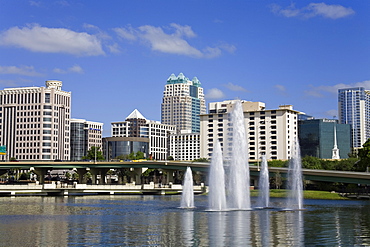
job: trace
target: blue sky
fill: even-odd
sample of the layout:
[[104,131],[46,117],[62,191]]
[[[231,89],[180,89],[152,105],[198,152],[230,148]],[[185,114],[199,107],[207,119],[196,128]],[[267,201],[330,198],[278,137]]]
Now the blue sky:
[[17,1],[0,0],[0,88],[27,86],[44,86],[45,81],[54,79],[63,81],[63,90],[72,92],[72,117],[85,119],[104,123],[104,136],[109,136],[111,122],[124,120],[134,109],[138,109],[148,120],[159,120],[162,95],[167,78],[173,73],[177,75],[181,72],[191,79],[195,76],[200,80],[205,91],[207,103],[238,98],[251,101],[265,101],[267,109],[274,109],[283,104],[292,104],[294,109],[319,118],[337,116],[337,88],[360,86],[370,89],[370,1],[357,0],[349,1],[269,1],[263,0],[213,1],[209,0],[177,1],[138,0],[126,1],[67,0],[61,1]]

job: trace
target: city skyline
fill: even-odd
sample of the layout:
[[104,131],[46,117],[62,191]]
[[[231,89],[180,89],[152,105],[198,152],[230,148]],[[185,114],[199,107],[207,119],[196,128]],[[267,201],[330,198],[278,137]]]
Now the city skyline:
[[250,101],[266,102],[266,109],[273,109],[285,104],[293,105],[294,109],[319,118],[338,116],[338,88],[362,86],[370,90],[370,52],[369,45],[370,29],[367,25],[370,3],[366,1],[295,1],[237,1],[233,2],[187,1],[174,2],[144,1],[108,1],[109,5],[101,1],[0,1],[0,88],[35,86],[43,86],[46,80],[61,80],[65,91],[72,92],[72,118],[81,118],[104,123],[104,136],[110,136],[110,123],[122,120],[136,108],[148,119],[160,121],[162,97],[167,78],[173,73],[177,75],[181,73],[190,78],[197,77],[204,88],[206,103],[238,98]]

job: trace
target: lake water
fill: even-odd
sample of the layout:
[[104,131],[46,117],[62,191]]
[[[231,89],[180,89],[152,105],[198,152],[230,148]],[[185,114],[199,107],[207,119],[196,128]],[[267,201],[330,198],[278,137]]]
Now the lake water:
[[[179,208],[181,196],[149,196],[114,195],[106,196],[32,197],[0,197],[0,246],[177,246],[313,246],[317,245],[326,246],[361,246],[370,245],[370,201],[348,201],[304,200],[305,211],[281,211],[284,205],[284,199],[271,199],[271,203],[274,209],[245,211],[211,212],[207,210],[207,196],[195,196],[195,209],[189,210]],[[253,206],[257,198],[252,198]]]

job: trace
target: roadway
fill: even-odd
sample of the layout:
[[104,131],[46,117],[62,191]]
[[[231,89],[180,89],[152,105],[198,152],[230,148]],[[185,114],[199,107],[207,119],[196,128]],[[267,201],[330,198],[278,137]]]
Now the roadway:
[[[209,167],[209,163],[205,162],[168,161],[152,161],[130,162],[126,161],[120,162],[110,162],[106,161],[92,162],[77,162],[67,161],[63,162],[43,161],[22,161],[18,162],[0,162],[0,170],[19,169],[27,170],[34,169],[46,169],[50,170],[65,169],[110,169],[133,168],[166,169],[164,170],[184,170],[189,166],[194,171],[208,172]],[[363,184],[370,184],[370,173],[362,172],[339,171],[329,170],[323,170],[301,169],[305,180],[346,183]],[[288,173],[288,168],[278,167],[269,167],[270,177],[273,176],[278,172],[284,177]],[[250,172],[251,176],[259,177],[259,166],[250,165]]]

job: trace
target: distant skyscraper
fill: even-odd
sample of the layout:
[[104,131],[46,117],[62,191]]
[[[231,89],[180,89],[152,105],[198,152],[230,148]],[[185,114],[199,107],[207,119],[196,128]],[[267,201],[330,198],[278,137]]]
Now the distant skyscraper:
[[353,148],[361,148],[362,146],[370,136],[370,91],[366,90],[362,87],[353,88],[338,89],[338,106],[339,120],[341,124],[351,124],[351,139]]
[[177,133],[200,133],[200,115],[206,113],[206,109],[203,89],[199,80],[195,76],[191,81],[181,73],[177,77],[173,74],[168,78],[164,89],[161,110],[161,121],[163,124],[174,125],[176,126]]
[[30,87],[8,88],[0,91],[0,144],[7,146],[7,158],[13,157],[19,160],[52,160],[56,159],[69,160],[70,156],[70,122],[71,92],[61,91],[62,81],[50,80],[46,82],[46,87]]

